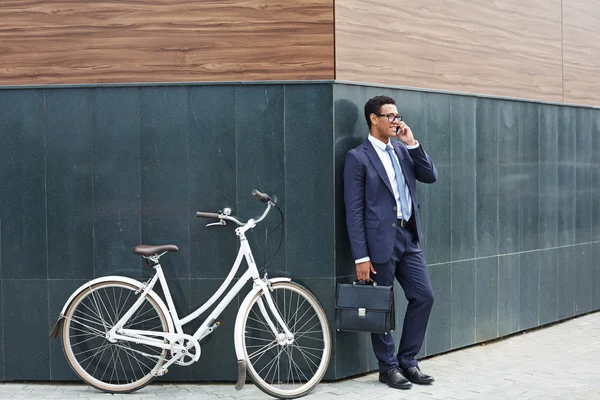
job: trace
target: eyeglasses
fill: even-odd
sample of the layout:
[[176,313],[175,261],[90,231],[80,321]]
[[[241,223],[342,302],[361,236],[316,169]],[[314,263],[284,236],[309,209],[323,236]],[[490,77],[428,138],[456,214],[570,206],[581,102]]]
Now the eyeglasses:
[[391,124],[395,120],[397,119],[398,122],[401,122],[403,120],[401,115],[396,115],[391,113],[387,114],[382,114],[376,113],[375,115],[379,116],[380,117],[387,117],[388,120]]

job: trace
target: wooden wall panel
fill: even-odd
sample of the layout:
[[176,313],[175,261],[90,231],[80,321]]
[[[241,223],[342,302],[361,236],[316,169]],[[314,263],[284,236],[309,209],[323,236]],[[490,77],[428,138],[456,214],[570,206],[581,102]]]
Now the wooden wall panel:
[[594,105],[600,106],[600,0],[563,0],[563,29],[564,51],[563,59],[564,63],[564,102]]
[[418,87],[556,101],[562,101],[561,0],[403,0],[392,2],[381,0],[340,0],[336,3],[336,79]]
[[75,83],[271,80],[334,79],[333,0],[213,0],[2,0],[0,4],[0,85]]

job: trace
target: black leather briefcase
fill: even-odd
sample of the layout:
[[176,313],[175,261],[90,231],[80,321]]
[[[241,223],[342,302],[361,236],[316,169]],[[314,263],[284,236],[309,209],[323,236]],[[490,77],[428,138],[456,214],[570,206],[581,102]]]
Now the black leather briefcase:
[[338,331],[357,331],[377,333],[386,333],[395,330],[395,320],[393,286],[378,286],[375,282],[371,281],[373,283],[362,284],[357,282],[351,283],[338,283],[336,293],[336,325]]

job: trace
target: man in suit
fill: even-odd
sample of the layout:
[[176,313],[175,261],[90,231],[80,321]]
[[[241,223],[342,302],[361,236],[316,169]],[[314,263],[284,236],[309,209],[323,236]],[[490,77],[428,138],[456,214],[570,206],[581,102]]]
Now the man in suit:
[[396,278],[402,287],[408,301],[398,353],[395,356],[395,345],[391,334],[371,334],[372,344],[379,365],[379,380],[393,388],[408,389],[413,384],[431,384],[434,379],[420,371],[415,358],[422,345],[434,297],[424,257],[419,242],[422,237],[418,209],[416,180],[430,184],[437,180],[437,170],[398,112],[394,99],[386,96],[378,96],[368,100],[364,108],[365,117],[369,128],[369,136],[362,144],[347,153],[344,169],[344,194],[347,227],[358,279],[367,281],[374,280],[377,284],[391,286]]

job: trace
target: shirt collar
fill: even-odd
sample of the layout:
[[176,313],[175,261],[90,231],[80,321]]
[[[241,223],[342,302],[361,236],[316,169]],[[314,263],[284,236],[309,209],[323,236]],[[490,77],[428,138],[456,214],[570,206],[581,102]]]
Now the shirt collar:
[[375,147],[383,151],[386,151],[386,148],[387,144],[389,144],[391,145],[390,141],[388,138],[388,143],[386,144],[385,144],[371,135],[372,134],[369,134],[368,139]]

